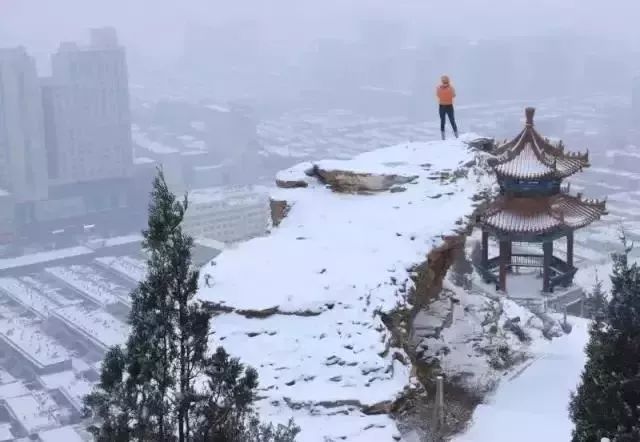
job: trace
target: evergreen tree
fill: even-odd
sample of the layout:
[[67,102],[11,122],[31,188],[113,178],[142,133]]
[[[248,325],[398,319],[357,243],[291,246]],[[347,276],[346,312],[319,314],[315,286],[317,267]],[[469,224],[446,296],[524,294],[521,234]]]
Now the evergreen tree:
[[[147,441],[284,442],[293,441],[299,430],[293,424],[277,429],[259,424],[252,407],[258,382],[256,370],[244,368],[237,359],[231,359],[222,348],[208,357],[209,323],[212,315],[194,298],[198,288],[199,273],[192,266],[193,239],[182,231],[181,223],[188,207],[188,200],[178,201],[168,188],[161,171],[154,181],[147,229],[143,231],[143,247],[147,256],[147,276],[131,294],[132,306],[129,316],[131,331],[125,346],[111,348],[104,359],[100,381],[92,393],[85,398],[86,412],[93,416],[96,423],[89,428],[96,440],[106,442]],[[204,392],[196,390],[196,381],[200,376],[209,378],[208,387]]]
[[603,318],[596,318],[590,329],[590,340],[586,348],[587,360],[578,389],[571,397],[570,414],[575,426],[572,441],[577,442],[599,442],[603,436],[617,442],[636,441],[640,440],[640,269],[635,263],[630,265],[628,259],[630,247],[625,246],[624,252],[613,255],[614,265],[611,277],[612,285],[611,299]]
[[207,362],[207,374],[208,382],[207,389],[203,396],[204,400],[199,402],[197,413],[198,419],[196,437],[196,441],[225,442],[293,442],[299,430],[291,421],[287,426],[279,425],[276,429],[271,425],[262,425],[253,412],[251,406],[255,396],[258,383],[257,372],[251,368],[245,368],[237,358],[232,358],[220,346]]
[[605,291],[603,289],[601,280],[596,276],[596,280],[593,288],[585,300],[585,311],[586,317],[602,321],[606,316],[606,312],[608,303]]

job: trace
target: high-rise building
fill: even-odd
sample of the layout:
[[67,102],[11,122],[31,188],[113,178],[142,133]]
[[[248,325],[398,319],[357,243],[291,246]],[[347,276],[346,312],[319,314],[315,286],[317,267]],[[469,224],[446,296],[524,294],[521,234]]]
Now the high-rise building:
[[40,86],[37,75],[35,60],[27,54],[23,47],[13,49],[0,49],[0,187],[11,193],[15,202],[20,205],[27,222],[32,211],[29,207],[32,202],[47,198],[47,174],[46,155],[44,139],[43,114]]
[[45,114],[45,129],[50,182],[54,185],[99,181],[131,177],[133,166],[127,65],[124,48],[120,46],[114,28],[92,29],[90,43],[87,47],[73,43],[63,43],[52,57],[52,77],[43,81],[43,99]]

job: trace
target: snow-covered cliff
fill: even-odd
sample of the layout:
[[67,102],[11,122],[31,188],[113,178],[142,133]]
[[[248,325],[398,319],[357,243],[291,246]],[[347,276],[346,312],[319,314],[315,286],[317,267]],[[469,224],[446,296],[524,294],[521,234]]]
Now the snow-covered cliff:
[[442,244],[445,237],[454,233],[474,211],[474,197],[486,183],[486,177],[475,169],[475,153],[461,140],[405,144],[367,153],[346,161],[324,161],[302,164],[277,175],[279,188],[273,190],[272,199],[279,201],[279,225],[266,237],[256,239],[227,250],[202,270],[200,298],[217,305],[220,313],[213,321],[214,345],[223,345],[233,354],[259,370],[262,398],[258,405],[264,418],[273,421],[286,421],[291,415],[302,428],[301,441],[343,440],[358,441],[400,440],[400,434],[394,421],[387,413],[391,403],[410,387],[411,364],[401,348],[393,348],[391,332],[381,320],[381,315],[407,306],[416,266],[425,262],[428,252]]

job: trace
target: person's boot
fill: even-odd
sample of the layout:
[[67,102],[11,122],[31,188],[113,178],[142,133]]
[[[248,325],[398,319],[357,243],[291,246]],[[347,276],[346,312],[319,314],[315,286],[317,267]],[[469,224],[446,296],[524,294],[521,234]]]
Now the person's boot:
[[445,140],[446,136],[445,138],[445,131],[441,131],[441,139],[444,140]]

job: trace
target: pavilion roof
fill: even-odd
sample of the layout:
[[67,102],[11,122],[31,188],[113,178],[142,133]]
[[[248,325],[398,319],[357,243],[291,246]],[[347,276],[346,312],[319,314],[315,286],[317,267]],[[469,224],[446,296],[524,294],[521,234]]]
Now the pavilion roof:
[[534,108],[529,107],[525,109],[526,121],[525,128],[512,140],[496,147],[492,153],[497,157],[493,167],[499,178],[532,179],[563,179],[589,166],[589,157],[588,152],[582,153],[565,152],[563,143],[553,144],[547,139],[543,137],[535,130],[533,122],[535,112]]
[[536,235],[552,233],[561,230],[574,230],[588,225],[606,214],[606,205],[605,201],[583,199],[580,195],[574,196],[563,193],[550,196],[527,197],[501,196],[493,202],[480,218],[482,224],[505,234],[530,235]]

